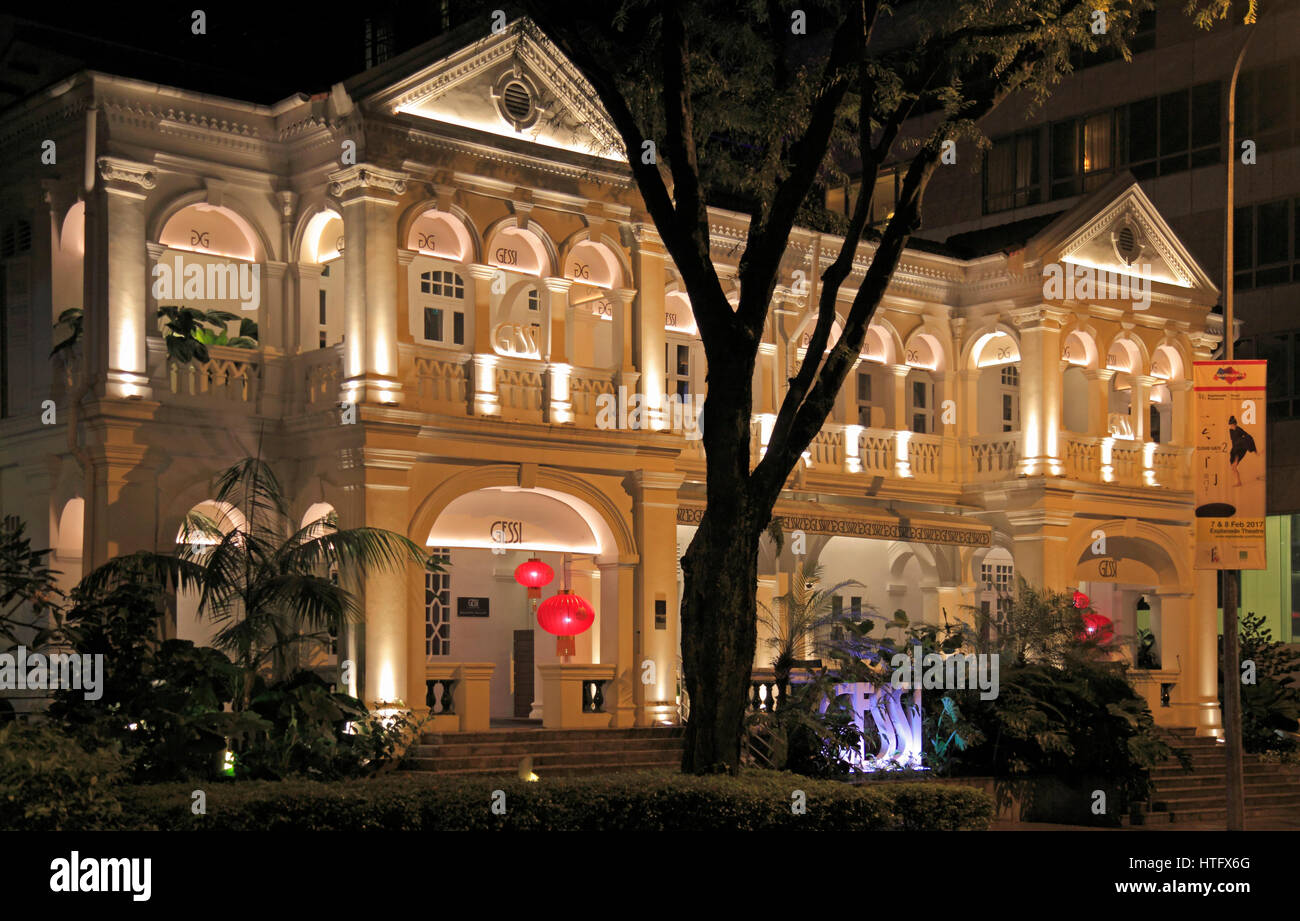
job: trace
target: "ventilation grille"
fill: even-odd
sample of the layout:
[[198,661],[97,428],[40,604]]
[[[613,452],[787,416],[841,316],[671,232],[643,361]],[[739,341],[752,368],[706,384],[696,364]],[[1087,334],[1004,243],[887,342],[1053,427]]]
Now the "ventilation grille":
[[1126,263],[1130,263],[1137,257],[1139,248],[1134,230],[1129,226],[1123,226],[1116,237],[1116,248],[1119,255]]
[[0,234],[0,257],[8,257],[30,250],[32,241],[31,224],[25,221],[19,220],[5,226]]
[[508,84],[504,89],[502,97],[502,105],[507,115],[516,122],[522,122],[531,114],[532,106],[532,98],[528,88],[521,83],[516,81]]

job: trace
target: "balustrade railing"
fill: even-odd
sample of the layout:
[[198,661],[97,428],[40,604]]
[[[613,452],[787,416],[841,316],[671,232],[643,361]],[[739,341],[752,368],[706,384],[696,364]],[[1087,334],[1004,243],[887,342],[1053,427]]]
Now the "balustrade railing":
[[968,461],[969,459],[968,479],[972,481],[1000,480],[1015,476],[1020,455],[1019,446],[1019,433],[1014,432],[991,436],[980,436],[970,439]]
[[256,405],[261,377],[260,353],[256,350],[234,349],[208,345],[209,360],[205,362],[198,361],[180,362],[168,356],[163,364],[165,377],[162,382],[164,391],[183,402],[198,402],[212,406],[237,406]]
[[863,429],[858,436],[858,456],[863,473],[873,476],[892,476],[896,469],[896,452],[895,441],[896,433],[892,431],[873,429]]
[[913,433],[907,439],[907,456],[910,473],[913,478],[928,480],[937,480],[941,476],[943,445],[941,436],[917,434]]

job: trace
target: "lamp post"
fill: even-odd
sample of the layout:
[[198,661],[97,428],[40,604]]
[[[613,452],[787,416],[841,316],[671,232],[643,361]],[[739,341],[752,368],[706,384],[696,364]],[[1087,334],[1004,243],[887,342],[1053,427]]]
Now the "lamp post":
[[[1242,746],[1239,633],[1237,604],[1238,570],[1224,570],[1223,580],[1223,669],[1226,776],[1227,831],[1244,831],[1244,770]],[[1225,360],[1234,360],[1235,327],[1233,303],[1234,295],[1234,223],[1235,219],[1234,176],[1237,157],[1235,127],[1235,109],[1237,85],[1244,57],[1256,30],[1251,27],[1236,59],[1229,86],[1227,122],[1228,157],[1227,162],[1224,297]],[[1246,25],[1253,25],[1253,19],[1248,17]]]

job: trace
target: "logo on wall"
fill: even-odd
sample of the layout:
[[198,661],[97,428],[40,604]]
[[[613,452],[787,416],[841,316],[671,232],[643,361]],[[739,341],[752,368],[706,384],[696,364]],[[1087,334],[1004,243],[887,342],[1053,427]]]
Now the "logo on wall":
[[1118,570],[1118,564],[1116,560],[1112,558],[1103,558],[1098,562],[1099,574],[1102,578],[1116,578]]
[[436,243],[435,234],[431,233],[419,233],[417,236],[417,248],[432,250],[436,249]]
[[510,249],[502,247],[495,250],[495,258],[498,263],[504,265],[518,265],[518,251],[514,249]]
[[200,231],[196,229],[191,229],[191,237],[190,241],[191,245],[207,249],[209,246],[209,232],[205,231]]
[[522,521],[514,521],[500,520],[492,523],[490,530],[490,537],[493,542],[499,544],[509,544],[522,543]]

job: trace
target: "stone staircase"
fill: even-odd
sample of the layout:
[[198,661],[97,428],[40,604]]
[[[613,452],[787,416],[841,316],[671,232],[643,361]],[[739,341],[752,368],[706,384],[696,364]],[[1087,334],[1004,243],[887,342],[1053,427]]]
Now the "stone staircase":
[[409,773],[449,775],[517,774],[523,757],[532,756],[532,771],[540,776],[595,775],[619,771],[674,768],[680,767],[683,752],[682,729],[674,727],[584,730],[510,729],[467,733],[426,733],[409,752],[403,769]]
[[[1146,811],[1133,818],[1133,824],[1221,824],[1226,822],[1226,756],[1223,745],[1211,738],[1195,736],[1192,729],[1167,729],[1169,743],[1189,755],[1191,769],[1185,769],[1174,759],[1152,769],[1153,787]],[[1261,816],[1283,811],[1300,813],[1300,766],[1260,763],[1248,753],[1244,761],[1245,812],[1247,816]]]

